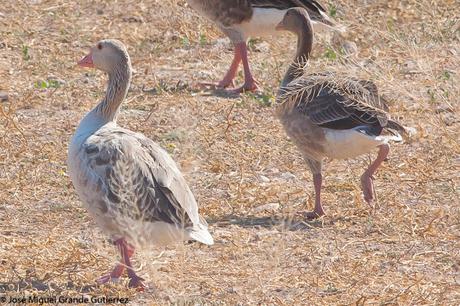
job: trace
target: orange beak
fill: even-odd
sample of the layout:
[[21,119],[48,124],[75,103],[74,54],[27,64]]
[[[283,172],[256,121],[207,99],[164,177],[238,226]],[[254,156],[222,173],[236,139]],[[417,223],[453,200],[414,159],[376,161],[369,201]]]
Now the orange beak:
[[94,65],[92,57],[92,53],[90,53],[87,55],[79,61],[78,60],[78,65],[82,67],[85,67],[94,68]]

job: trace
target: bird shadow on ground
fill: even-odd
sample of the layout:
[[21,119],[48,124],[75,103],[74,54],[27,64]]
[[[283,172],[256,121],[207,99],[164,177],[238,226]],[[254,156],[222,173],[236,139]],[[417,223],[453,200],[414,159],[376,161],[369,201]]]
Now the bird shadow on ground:
[[16,281],[4,282],[0,282],[0,293],[17,292],[29,289],[43,292],[44,291],[56,290],[63,289],[68,290],[72,290],[83,293],[88,293],[93,291],[98,287],[95,285],[90,285],[78,286],[74,284],[70,281],[65,284],[61,286],[49,282],[49,280],[42,280],[34,278],[25,278]]
[[322,228],[324,224],[321,219],[313,220],[309,221],[299,217],[273,216],[266,217],[248,216],[228,215],[221,218],[212,218],[207,220],[208,224],[212,226],[222,227],[226,227],[234,225],[244,228],[253,228],[257,227],[268,228],[281,228],[285,230],[292,231],[297,231],[310,229],[315,228]]
[[200,88],[194,90],[194,95],[203,96],[211,96],[229,99],[237,99],[241,97],[241,95],[222,88],[223,89],[217,88]]

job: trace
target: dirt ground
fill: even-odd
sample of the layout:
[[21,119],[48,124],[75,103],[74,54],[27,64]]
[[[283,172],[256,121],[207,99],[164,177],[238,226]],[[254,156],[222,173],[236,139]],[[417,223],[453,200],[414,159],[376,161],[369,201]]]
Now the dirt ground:
[[[230,97],[198,90],[198,82],[218,80],[231,62],[232,46],[213,24],[198,16],[183,0],[113,1],[3,0],[0,9],[0,90],[9,96],[0,103],[0,296],[60,296],[127,297],[132,304],[305,305],[357,304],[362,305],[460,305],[460,228],[459,183],[460,158],[459,137],[460,25],[457,0],[429,1],[346,0],[322,1],[334,17],[349,28],[343,38],[327,32],[316,35],[311,70],[343,70],[375,81],[389,102],[393,117],[419,131],[409,142],[393,145],[388,161],[378,171],[375,182],[378,198],[375,209],[370,209],[363,200],[358,179],[375,153],[354,160],[326,162],[323,198],[327,216],[315,221],[305,221],[301,213],[313,208],[313,187],[309,169],[273,114],[274,95],[296,47],[295,37],[287,34],[250,41],[250,62],[261,87],[261,93]],[[95,280],[118,260],[118,254],[84,209],[67,175],[66,160],[68,142],[80,120],[103,96],[106,77],[101,72],[76,68],[76,61],[86,54],[87,48],[102,38],[120,38],[127,46],[135,69],[132,84],[118,124],[143,133],[166,148],[180,165],[208,222],[216,243],[211,247],[194,243],[144,251],[135,255],[135,265],[150,287],[144,292],[126,289],[126,277],[120,283],[96,287]]]

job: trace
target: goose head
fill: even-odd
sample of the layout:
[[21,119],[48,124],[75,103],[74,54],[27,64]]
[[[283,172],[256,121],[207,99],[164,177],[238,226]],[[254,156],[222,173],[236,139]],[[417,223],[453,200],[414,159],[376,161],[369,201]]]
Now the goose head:
[[292,8],[287,10],[281,22],[276,26],[276,30],[281,31],[283,30],[299,34],[307,30],[307,31],[312,29],[309,14],[305,9],[296,7],[298,8]]
[[111,39],[100,40],[95,46],[91,48],[89,53],[82,59],[78,61],[78,65],[82,67],[86,67],[95,68],[103,71],[109,74],[115,70],[117,66],[122,65],[129,65],[130,60],[125,46],[120,41]]

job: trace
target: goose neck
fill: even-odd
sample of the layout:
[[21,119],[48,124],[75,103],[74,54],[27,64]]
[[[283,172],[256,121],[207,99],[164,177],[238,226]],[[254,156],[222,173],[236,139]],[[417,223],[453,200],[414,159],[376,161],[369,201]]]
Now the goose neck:
[[114,70],[108,73],[109,79],[105,96],[103,99],[95,109],[98,115],[99,115],[107,122],[113,121],[116,122],[119,112],[121,104],[125,98],[127,94],[130,84],[132,71],[131,66],[129,60],[125,63],[119,64]]
[[303,72],[302,68],[307,64],[313,45],[313,32],[311,24],[309,21],[305,21],[302,27],[302,29],[296,32],[297,38],[297,46],[295,58],[294,58],[289,67],[281,84],[281,88],[286,86],[295,79],[302,75]]

